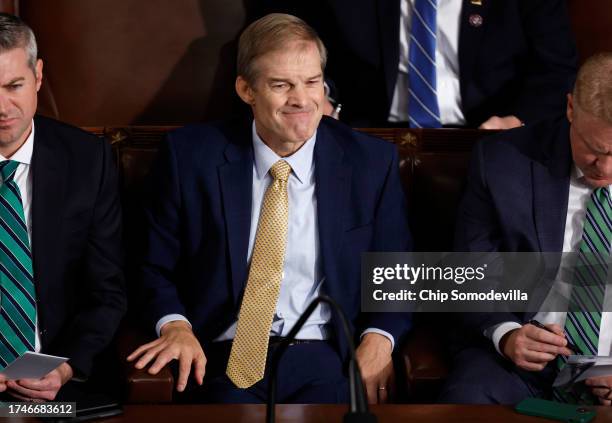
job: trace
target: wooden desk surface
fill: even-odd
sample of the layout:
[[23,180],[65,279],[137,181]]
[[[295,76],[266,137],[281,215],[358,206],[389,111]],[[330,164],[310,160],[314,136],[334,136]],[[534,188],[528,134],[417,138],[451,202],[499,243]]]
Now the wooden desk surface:
[[[494,422],[543,423],[550,420],[520,415],[514,412],[512,407],[500,406],[448,405],[384,405],[370,408],[378,417],[379,423],[394,422],[427,423],[453,422],[488,423]],[[122,416],[104,420],[104,422],[170,422],[174,423],[191,422],[215,422],[248,423],[265,422],[265,406],[259,405],[126,405]],[[279,405],[277,409],[277,422],[340,423],[348,407],[341,405]],[[612,422],[612,407],[597,407],[597,417],[592,421],[596,423]]]

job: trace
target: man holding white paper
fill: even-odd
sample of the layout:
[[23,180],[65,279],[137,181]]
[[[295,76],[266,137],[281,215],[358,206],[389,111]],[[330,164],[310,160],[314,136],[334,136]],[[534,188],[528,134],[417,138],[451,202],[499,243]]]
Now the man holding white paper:
[[575,252],[582,261],[583,268],[598,268],[600,273],[573,271],[572,288],[568,307],[535,313],[470,313],[464,317],[466,324],[480,340],[459,352],[455,359],[455,369],[449,378],[440,400],[452,403],[498,403],[511,404],[533,396],[553,398],[559,401],[612,403],[612,375],[586,379],[589,397],[572,397],[550,387],[567,356],[572,354],[610,356],[612,343],[612,313],[612,293],[606,286],[612,236],[612,97],[612,53],[605,53],[590,58],[580,68],[574,89],[567,99],[567,119],[542,123],[505,132],[478,144],[473,153],[466,192],[459,209],[456,242],[457,251]]
[[[109,146],[103,141],[78,129],[50,119],[36,116],[37,95],[42,83],[42,61],[37,58],[36,40],[30,28],[17,17],[0,13],[0,390],[14,398],[26,400],[51,400],[56,398],[61,387],[74,377],[87,378],[92,372],[94,357],[108,345],[126,309],[125,289],[121,267],[121,223],[115,171]],[[57,355],[69,359],[42,377],[8,380],[1,372],[29,351]]]

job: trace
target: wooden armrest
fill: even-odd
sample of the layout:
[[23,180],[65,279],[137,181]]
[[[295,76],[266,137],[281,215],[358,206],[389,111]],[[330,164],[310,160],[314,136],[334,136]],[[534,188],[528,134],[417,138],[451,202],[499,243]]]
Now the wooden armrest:
[[400,357],[405,370],[410,400],[420,402],[428,402],[435,401],[437,395],[449,372],[449,365],[448,348],[445,344],[445,339],[433,325],[418,325],[412,332],[400,349]]
[[149,374],[145,369],[136,369],[132,363],[126,361],[126,357],[139,346],[150,341],[144,333],[126,323],[119,331],[117,338],[117,346],[120,358],[123,364],[126,395],[125,401],[132,404],[153,403],[168,403],[172,402],[174,383],[174,378],[169,366],[165,366],[158,374],[154,375]]

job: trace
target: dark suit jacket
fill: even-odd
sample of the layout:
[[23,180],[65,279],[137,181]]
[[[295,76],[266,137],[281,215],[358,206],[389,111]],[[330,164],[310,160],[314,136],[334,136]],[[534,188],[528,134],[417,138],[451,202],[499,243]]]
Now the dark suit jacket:
[[[566,119],[554,121],[548,121],[500,133],[477,144],[473,153],[469,171],[467,188],[459,207],[456,237],[456,251],[493,252],[562,252],[568,203],[569,185],[572,162],[569,138],[569,125]],[[486,328],[504,321],[526,322],[534,313],[525,313],[520,315],[497,313],[485,315],[470,312],[466,317],[470,329],[476,329],[480,334]],[[551,272],[557,271],[552,265]]]
[[47,118],[37,116],[34,123],[35,133],[32,163],[32,247],[39,330],[43,352],[68,357],[76,373],[85,376],[91,372],[94,356],[108,345],[126,309],[126,304],[121,255],[121,221],[116,172],[109,144],[81,130]]
[[[483,0],[481,7],[468,0],[464,0],[460,20],[459,47],[459,73],[462,108],[468,127],[476,127],[493,115],[515,115],[527,123],[544,118],[560,116],[564,112],[565,96],[572,88],[575,74],[576,52],[567,14],[565,0]],[[260,14],[276,11],[291,13],[303,18],[318,31],[329,51],[329,60],[326,72],[336,83],[343,108],[341,118],[353,126],[368,127],[386,125],[398,73],[400,0],[259,0],[262,5]],[[472,15],[482,16],[482,26],[473,26],[469,22]]]
[[[162,146],[150,180],[149,198],[145,208],[148,224],[148,231],[143,270],[144,291],[150,327],[166,314],[178,313],[188,317],[199,340],[205,344],[220,335],[237,317],[248,275],[247,252],[251,218],[253,159],[251,122],[188,126],[170,133]],[[405,202],[399,177],[397,152],[394,146],[353,130],[332,119],[324,118],[319,127],[314,153],[320,251],[325,279],[323,290],[340,304],[357,331],[370,327],[380,328],[392,334],[397,342],[410,324],[408,316],[396,314],[360,314],[360,261],[362,251],[406,251],[411,247]],[[346,343],[341,339],[339,345],[340,351],[345,352]],[[340,333],[337,319],[332,320],[336,333]]]

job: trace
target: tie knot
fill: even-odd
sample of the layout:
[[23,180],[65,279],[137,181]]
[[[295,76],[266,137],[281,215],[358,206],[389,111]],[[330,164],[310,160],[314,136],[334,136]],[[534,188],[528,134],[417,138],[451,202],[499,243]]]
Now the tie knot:
[[287,181],[291,171],[291,167],[287,162],[283,160],[278,160],[270,169],[270,173],[275,180]]
[[8,182],[12,180],[14,176],[16,170],[20,162],[9,160],[7,160],[0,162],[0,173],[3,182]]

